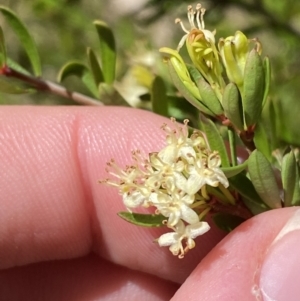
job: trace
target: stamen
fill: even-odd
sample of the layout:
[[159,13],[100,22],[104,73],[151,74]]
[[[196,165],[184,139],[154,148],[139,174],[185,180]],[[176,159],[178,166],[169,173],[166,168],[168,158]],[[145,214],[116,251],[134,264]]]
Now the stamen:
[[196,19],[197,23],[199,29],[204,29],[204,26],[203,28],[200,22],[201,5],[199,2],[196,6],[196,13],[197,11],[196,15]]
[[175,21],[176,24],[180,24],[180,25],[182,29],[185,33],[189,34],[189,32],[185,27],[182,21],[180,20],[182,19],[176,18]]
[[194,17],[195,13],[191,5],[189,5],[188,8],[188,12],[187,14],[189,22],[192,28],[195,28]]
[[206,11],[206,9],[205,8],[201,8],[201,16],[200,14],[201,22],[201,28],[204,29],[205,27],[204,19],[204,15]]

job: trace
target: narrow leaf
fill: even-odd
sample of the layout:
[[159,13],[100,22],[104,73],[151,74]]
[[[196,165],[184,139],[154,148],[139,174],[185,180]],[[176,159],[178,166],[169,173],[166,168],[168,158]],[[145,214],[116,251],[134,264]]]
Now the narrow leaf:
[[271,70],[270,61],[268,57],[265,57],[263,63],[264,72],[265,76],[265,81],[264,92],[262,106],[263,108],[267,100],[270,88],[271,80]]
[[203,79],[199,79],[196,83],[200,93],[203,104],[211,110],[216,116],[224,114],[223,113],[223,108],[215,92],[211,86]]
[[202,123],[203,128],[208,140],[210,148],[219,152],[220,158],[221,156],[222,167],[228,167],[231,165],[230,164],[226,149],[223,139],[215,124],[209,119],[202,115],[200,118]]
[[146,227],[160,227],[164,226],[163,221],[166,220],[166,217],[162,215],[150,214],[131,213],[129,212],[119,212],[118,215],[119,216],[128,222],[129,222],[136,225]]
[[104,82],[104,77],[100,66],[96,56],[94,52],[91,48],[87,48],[87,54],[89,62],[89,63],[96,86],[99,86],[99,84]]
[[273,170],[271,165],[264,155],[255,149],[249,157],[248,162],[248,169],[251,180],[257,192],[265,203],[270,207],[274,209],[277,208],[281,208],[281,202],[279,189],[275,178]]
[[230,185],[236,190],[237,190],[242,197],[242,199],[244,203],[251,212],[255,215],[266,211],[270,209],[262,200],[256,191],[253,185],[249,179],[242,173],[239,173],[239,174],[233,177],[229,178]]
[[254,48],[248,55],[245,66],[244,75],[244,80],[242,100],[243,106],[245,125],[248,127],[254,125],[258,120],[260,116],[262,108],[262,104],[264,95],[265,81],[265,77],[262,59]]
[[271,150],[272,145],[269,138],[267,134],[266,128],[263,124],[261,120],[257,123],[257,124],[255,128],[254,142],[257,149],[261,152],[262,152],[265,157],[269,160],[271,160],[272,156],[272,148]]
[[115,39],[112,31],[105,22],[101,21],[94,21],[93,25],[94,24],[96,28],[99,37],[100,45],[100,50],[102,69],[105,81],[108,85],[113,83],[115,78],[116,58],[116,50]]
[[298,167],[297,164],[295,156],[293,152],[294,151],[291,151],[283,157],[282,164],[282,173],[281,171],[282,180],[284,195],[284,205],[285,207],[290,206],[294,206],[293,201],[293,197],[296,185],[300,186],[298,185],[300,184],[296,181],[300,179],[299,178],[297,179],[296,175]]
[[32,66],[33,71],[35,76],[40,76],[41,74],[41,66],[40,59],[36,45],[32,37],[28,31],[25,26],[14,13],[9,9],[3,6],[0,6],[0,10],[6,19],[9,24],[12,28],[18,37],[27,55]]
[[237,86],[233,83],[229,83],[225,88],[224,91],[222,103],[225,113],[226,116],[236,128],[242,131],[244,129],[243,122],[242,100],[241,99],[240,93]]
[[4,35],[1,25],[0,28],[0,55],[1,53],[0,62],[0,67],[5,66],[7,61],[6,50]]
[[207,115],[214,116],[214,114],[196,98],[193,95],[186,87],[179,77],[170,60],[168,60],[168,65],[172,81],[175,86],[185,99],[188,101],[196,108]]
[[85,65],[80,62],[75,61],[71,61],[67,63],[60,69],[60,70],[57,77],[58,82],[62,82],[63,81],[67,78],[71,76],[75,76],[81,79],[81,80],[87,88],[94,96],[94,97],[98,98],[99,96],[98,90],[90,71]]
[[240,173],[246,169],[248,165],[248,161],[246,161],[241,164],[235,166],[227,167],[222,167],[221,169],[224,173],[227,178],[231,178],[231,177],[235,176]]
[[217,227],[224,231],[229,232],[230,232],[238,226],[245,221],[243,218],[233,215],[225,213],[217,213],[213,215],[212,218]]
[[300,179],[299,162],[298,165],[296,169],[295,182],[295,186],[293,196],[292,203],[291,201],[292,206],[300,206]]
[[164,116],[168,117],[168,98],[166,94],[166,87],[164,82],[162,78],[158,76],[154,79],[152,86],[151,101],[152,99],[152,108],[153,112],[161,115]]

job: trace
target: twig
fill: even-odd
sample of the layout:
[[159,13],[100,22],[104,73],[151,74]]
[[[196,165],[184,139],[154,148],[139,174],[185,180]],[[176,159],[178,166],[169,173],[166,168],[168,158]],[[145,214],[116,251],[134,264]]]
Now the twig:
[[60,85],[46,80],[28,75],[26,75],[18,71],[7,66],[3,66],[0,70],[0,75],[3,75],[7,77],[11,77],[15,78],[24,82],[35,89],[41,91],[45,91],[65,98],[70,99],[78,103],[83,105],[96,106],[100,106],[105,105],[101,102],[93,98],[87,96],[80,93],[71,91]]

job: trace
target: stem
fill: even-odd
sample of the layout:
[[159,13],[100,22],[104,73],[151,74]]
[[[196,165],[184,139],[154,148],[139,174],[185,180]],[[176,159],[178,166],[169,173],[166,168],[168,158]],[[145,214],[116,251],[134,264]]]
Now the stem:
[[101,106],[105,104],[95,99],[82,94],[81,93],[69,91],[69,90],[62,86],[52,82],[28,75],[26,75],[7,66],[3,66],[0,70],[0,74],[1,74],[7,77],[11,77],[15,78],[24,82],[35,89],[41,91],[45,91],[50,93],[56,95],[72,100],[80,104],[84,105],[97,106]]
[[232,166],[236,166],[237,165],[237,161],[236,144],[235,133],[232,127],[228,127],[228,133],[230,149],[231,159]]
[[252,217],[253,217],[253,215],[249,210],[242,202],[238,202],[233,206],[224,205],[217,202],[216,202],[212,204],[209,204],[214,212],[227,213],[236,216],[238,216],[246,220]]
[[242,141],[244,144],[251,152],[255,150],[256,148],[256,147],[253,140],[254,136],[254,128],[251,128],[245,131],[240,132],[239,136]]

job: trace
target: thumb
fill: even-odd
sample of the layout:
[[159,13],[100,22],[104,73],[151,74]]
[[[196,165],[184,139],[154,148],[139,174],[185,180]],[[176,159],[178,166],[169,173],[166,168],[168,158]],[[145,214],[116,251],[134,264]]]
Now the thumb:
[[296,207],[273,210],[261,214],[245,222],[226,237],[203,259],[173,298],[172,301],[179,300],[198,300],[201,295],[201,300],[220,300],[224,301],[231,300],[265,300],[272,301],[299,300],[300,288],[298,281],[300,277],[300,258],[299,254],[300,242],[300,209]]

